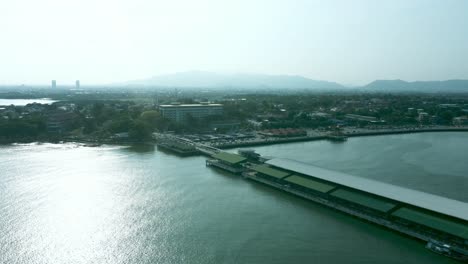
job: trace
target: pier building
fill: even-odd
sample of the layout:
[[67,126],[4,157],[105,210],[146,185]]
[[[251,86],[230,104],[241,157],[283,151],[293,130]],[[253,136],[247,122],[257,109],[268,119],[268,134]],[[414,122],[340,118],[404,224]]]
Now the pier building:
[[427,242],[428,248],[439,253],[464,261],[468,261],[468,203],[394,185],[326,169],[288,159],[274,158],[262,164],[251,165],[243,174],[246,178],[257,181],[316,202],[365,220]]
[[220,152],[213,155],[212,154],[212,158],[207,160],[206,163],[207,166],[214,166],[232,173],[238,174],[242,173],[245,169],[244,169],[243,165],[247,160],[247,158],[243,156],[236,154],[225,152]]

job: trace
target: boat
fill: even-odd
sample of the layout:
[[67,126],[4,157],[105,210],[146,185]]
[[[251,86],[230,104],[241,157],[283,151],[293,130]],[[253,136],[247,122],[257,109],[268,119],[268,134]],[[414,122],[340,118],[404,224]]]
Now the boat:
[[453,247],[451,245],[435,240],[430,240],[425,247],[435,253],[449,257],[463,262],[468,262],[468,256],[466,250],[461,249]]
[[347,136],[338,134],[329,134],[331,135],[327,135],[327,139],[332,140],[330,141],[342,142],[347,140]]
[[332,141],[338,142],[342,142],[347,140],[348,137],[343,133],[343,130],[338,127],[336,127],[330,132],[326,135],[326,138]]

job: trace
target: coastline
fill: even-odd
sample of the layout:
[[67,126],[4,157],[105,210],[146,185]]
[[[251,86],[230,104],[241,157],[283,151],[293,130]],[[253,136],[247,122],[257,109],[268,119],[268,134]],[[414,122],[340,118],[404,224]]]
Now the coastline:
[[17,144],[40,143],[50,143],[54,144],[71,143],[75,143],[84,144],[89,146],[112,145],[123,145],[121,146],[137,145],[154,144],[155,142],[154,140],[146,141],[126,141],[108,140],[88,139],[90,140],[84,139],[78,139],[65,137],[61,138],[60,137],[54,138],[46,138],[40,137],[42,138],[25,138],[18,140],[6,140],[0,139],[0,146],[5,145]]
[[[392,129],[376,130],[362,129],[358,132],[345,132],[344,135],[348,137],[378,136],[380,135],[403,134],[421,133],[436,132],[468,132],[468,127],[437,127],[435,128],[422,128],[400,129]],[[312,136],[289,138],[284,138],[276,140],[269,140],[259,141],[245,142],[229,144],[225,144],[213,145],[216,147],[222,149],[229,149],[241,147],[260,146],[278,144],[310,141],[323,140],[327,139],[327,135],[321,135],[319,136]]]
[[[50,143],[54,143],[58,144],[63,143],[77,143],[88,144],[92,146],[96,146],[104,144],[119,145],[150,144],[156,143],[156,140],[138,141],[104,140],[94,139],[81,139],[65,137],[42,137],[38,138],[25,138],[17,140],[8,140],[0,139],[0,145],[6,145],[18,143],[31,143],[35,142]],[[434,132],[468,132],[468,127],[446,127],[412,128],[380,129],[359,129],[351,131],[345,131],[344,134],[347,137],[354,137],[373,136],[397,134],[427,133]],[[273,139],[269,139],[254,141],[241,142],[222,144],[209,144],[210,146],[222,149],[230,149],[242,147],[248,147],[269,145],[320,140],[326,140],[327,136],[324,134],[319,135]]]

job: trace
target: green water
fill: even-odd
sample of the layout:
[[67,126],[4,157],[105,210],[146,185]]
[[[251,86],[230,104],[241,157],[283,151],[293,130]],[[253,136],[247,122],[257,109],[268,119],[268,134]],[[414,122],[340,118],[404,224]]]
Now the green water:
[[[0,263],[276,263],[452,263],[451,260],[429,252],[419,242],[282,192],[206,167],[203,157],[180,158],[149,148],[104,147],[92,148],[73,145],[31,144],[0,147]],[[313,142],[261,147],[256,148],[261,154],[300,159],[317,165],[420,189],[466,201],[467,177],[468,166],[464,152],[468,146],[468,133],[432,133],[378,137],[353,138],[345,143]]]

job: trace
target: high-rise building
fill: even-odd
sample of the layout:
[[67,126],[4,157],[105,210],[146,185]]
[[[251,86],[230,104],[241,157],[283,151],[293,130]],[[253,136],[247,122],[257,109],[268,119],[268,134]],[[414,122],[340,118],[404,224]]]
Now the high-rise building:
[[80,88],[80,81],[78,80],[77,79],[75,83],[76,87],[76,88]]
[[56,80],[52,80],[51,82],[51,86],[52,88],[56,88]]

